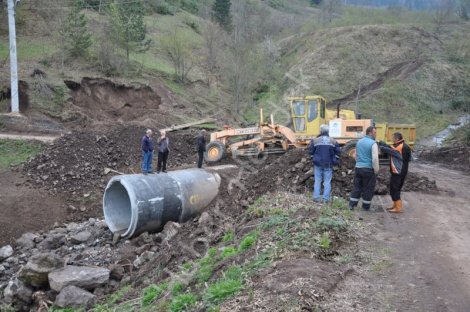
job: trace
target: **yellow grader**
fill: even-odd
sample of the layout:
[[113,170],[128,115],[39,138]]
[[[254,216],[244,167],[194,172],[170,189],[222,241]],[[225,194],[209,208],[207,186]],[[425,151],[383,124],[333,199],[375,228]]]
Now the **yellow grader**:
[[286,126],[275,124],[271,114],[269,122],[264,121],[262,108],[260,111],[259,126],[246,128],[233,128],[227,127],[221,131],[211,133],[205,156],[207,162],[218,162],[227,154],[234,156],[260,156],[266,154],[283,153],[292,148],[305,148],[312,139],[318,136],[321,124],[328,124],[330,137],[335,138],[342,147],[342,151],[353,157],[355,153],[355,147],[358,140],[364,136],[367,127],[374,125],[377,129],[377,140],[382,140],[388,144],[392,144],[392,135],[396,132],[401,132],[409,145],[413,146],[415,139],[416,129],[415,125],[407,124],[374,123],[373,119],[364,119],[356,118],[355,111],[338,108],[334,110],[327,109],[327,103],[323,97],[315,95],[302,97],[292,97],[288,99],[291,113],[293,129]]

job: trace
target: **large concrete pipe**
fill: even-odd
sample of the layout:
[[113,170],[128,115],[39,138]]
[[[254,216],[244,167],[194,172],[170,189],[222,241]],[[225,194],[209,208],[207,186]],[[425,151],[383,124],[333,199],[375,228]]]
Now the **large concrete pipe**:
[[121,237],[128,238],[146,231],[153,232],[160,231],[167,221],[184,222],[201,213],[218,194],[220,183],[220,176],[216,173],[212,173],[199,169],[173,171],[168,173],[152,174],[146,175],[140,174],[115,176],[108,182],[103,199],[103,209],[106,224],[113,233],[119,233]]

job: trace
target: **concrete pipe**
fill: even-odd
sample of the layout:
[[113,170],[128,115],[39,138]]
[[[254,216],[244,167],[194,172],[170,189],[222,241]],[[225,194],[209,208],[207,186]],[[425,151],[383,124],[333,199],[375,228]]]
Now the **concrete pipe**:
[[146,175],[140,174],[115,176],[108,182],[103,199],[103,210],[106,224],[113,233],[119,233],[121,237],[128,238],[144,232],[155,232],[161,230],[166,222],[170,221],[177,222],[184,222],[201,213],[218,194],[220,183],[220,176],[216,173],[212,173],[199,169],[173,171],[168,173],[152,174]]

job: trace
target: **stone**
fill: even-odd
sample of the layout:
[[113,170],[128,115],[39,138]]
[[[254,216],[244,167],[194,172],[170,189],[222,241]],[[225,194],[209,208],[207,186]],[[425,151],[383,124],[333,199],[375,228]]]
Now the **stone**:
[[35,287],[46,287],[49,285],[48,280],[48,274],[53,271],[62,267],[63,266],[63,262],[62,258],[57,255],[53,253],[42,253],[34,255],[30,258],[26,264],[19,273],[20,279],[26,284]]
[[62,233],[57,233],[55,234],[48,235],[38,246],[42,249],[45,250],[53,250],[58,248],[65,244],[65,237],[66,235]]
[[24,284],[21,280],[15,278],[10,280],[8,284],[3,293],[4,297],[4,301],[8,304],[13,304],[19,300],[23,303],[29,304],[32,300],[32,290]]
[[198,222],[201,225],[207,224],[211,222],[212,220],[212,219],[208,212],[203,212],[200,216]]
[[179,223],[177,223],[169,221],[164,226],[163,231],[162,231],[165,235],[166,240],[170,240],[178,233],[181,226]]
[[75,286],[68,286],[63,288],[57,296],[54,303],[57,306],[61,308],[84,308],[88,309],[92,307],[96,302],[96,296],[93,294],[83,289],[79,288]]
[[12,256],[13,254],[13,248],[9,245],[7,245],[0,248],[0,261],[2,261]]
[[17,246],[18,246],[25,249],[31,249],[35,247],[35,240],[37,237],[38,236],[32,233],[24,233],[20,238],[16,240],[16,242]]
[[92,235],[90,232],[86,231],[82,231],[70,237],[70,239],[71,243],[76,244],[86,243],[91,237]]
[[123,278],[125,273],[124,269],[121,265],[117,264],[113,264],[109,267],[110,273],[110,278],[114,280],[119,281]]
[[72,285],[89,290],[93,290],[95,288],[106,284],[109,280],[110,275],[110,271],[105,268],[81,266],[75,266],[71,265],[58,270],[51,272],[48,276],[50,287],[54,290],[58,292],[62,290],[63,288]]

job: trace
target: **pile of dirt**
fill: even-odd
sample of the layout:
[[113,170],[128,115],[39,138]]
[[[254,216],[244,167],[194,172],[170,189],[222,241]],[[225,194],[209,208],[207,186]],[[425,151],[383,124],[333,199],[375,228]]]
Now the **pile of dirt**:
[[[88,132],[74,132],[61,137],[41,153],[24,164],[20,169],[27,177],[29,183],[36,187],[44,188],[52,194],[65,193],[72,199],[87,198],[93,194],[100,195],[109,179],[115,172],[107,170],[107,168],[124,173],[140,173],[141,153],[140,141],[145,130],[141,127],[126,127],[99,134]],[[195,163],[196,157],[195,132],[180,132],[176,135],[169,134],[171,151],[168,166],[173,167]]]
[[447,167],[454,169],[463,171],[470,172],[470,146],[466,145],[453,145],[455,146],[442,147],[437,149],[429,150],[422,151],[420,155],[420,159],[432,162],[440,163]]
[[[245,191],[238,194],[237,198],[243,206],[249,205],[257,198],[264,193],[278,191],[285,191],[301,193],[305,193],[312,190],[314,181],[312,163],[306,151],[299,149],[294,149],[281,156],[275,157],[270,157],[258,165],[258,169],[255,174],[249,175],[241,179],[245,187]],[[335,167],[332,182],[332,194],[347,199],[353,187],[354,171],[355,161],[350,157],[343,155],[340,160],[339,166]],[[437,189],[436,183],[426,177],[409,172],[403,190],[406,191],[418,191],[423,192],[432,191]],[[381,168],[379,175],[375,193],[381,195],[388,194],[388,190],[390,175],[387,165]]]

